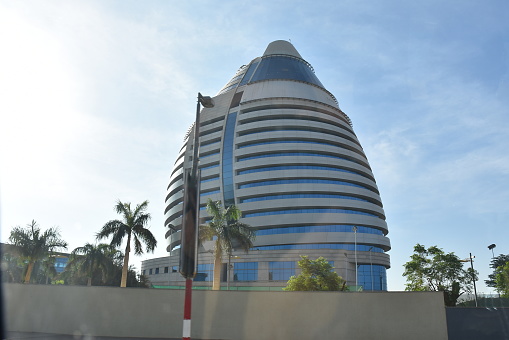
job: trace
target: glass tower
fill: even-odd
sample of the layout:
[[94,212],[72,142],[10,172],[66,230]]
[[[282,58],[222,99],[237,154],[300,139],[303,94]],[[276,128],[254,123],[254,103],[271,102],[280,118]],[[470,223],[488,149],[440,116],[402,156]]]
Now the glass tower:
[[[368,161],[354,132],[350,118],[339,108],[337,100],[321,83],[310,64],[303,59],[291,43],[285,41],[273,41],[267,48],[264,54],[242,67],[214,98],[215,107],[201,110],[200,124],[199,167],[201,171],[200,196],[200,218],[207,219],[205,207],[208,198],[222,201],[224,205],[236,204],[243,212],[242,221],[258,231],[254,248],[247,253],[234,251],[233,256],[224,260],[222,279],[233,289],[241,287],[283,287],[289,277],[298,273],[297,263],[301,255],[307,255],[312,259],[322,256],[332,263],[335,271],[347,281],[349,286],[361,285],[364,290],[387,290],[386,269],[390,267],[388,231],[380,195]],[[193,129],[189,129],[173,169],[167,189],[165,218],[167,249],[170,253],[170,267],[179,254],[184,170],[190,168],[193,154]],[[213,243],[200,246],[197,281],[211,281]],[[142,267],[148,269],[155,261],[145,260]]]

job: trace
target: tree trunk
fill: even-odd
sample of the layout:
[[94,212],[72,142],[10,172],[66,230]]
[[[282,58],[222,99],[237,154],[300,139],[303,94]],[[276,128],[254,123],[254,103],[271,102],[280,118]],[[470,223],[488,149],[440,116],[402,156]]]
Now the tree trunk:
[[126,287],[127,285],[128,264],[129,262],[130,245],[131,239],[131,234],[129,233],[128,235],[127,244],[125,252],[124,261],[122,270],[122,274],[121,283],[120,287]]
[[28,264],[27,271],[25,276],[24,283],[29,283],[30,281],[31,276],[34,266],[35,262],[34,261],[30,261]]
[[92,277],[88,277],[87,284],[87,286],[92,286]]
[[221,271],[222,263],[222,256],[215,255],[214,266],[213,281],[213,285],[212,289],[215,290],[220,290]]

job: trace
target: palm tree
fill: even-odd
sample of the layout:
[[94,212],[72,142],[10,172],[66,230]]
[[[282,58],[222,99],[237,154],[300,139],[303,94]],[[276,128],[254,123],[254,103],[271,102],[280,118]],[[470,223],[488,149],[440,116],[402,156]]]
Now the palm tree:
[[215,239],[214,260],[213,290],[220,290],[220,274],[223,254],[231,255],[234,244],[247,252],[253,247],[253,242],[256,235],[249,225],[239,222],[242,214],[239,208],[234,205],[228,206],[225,210],[222,206],[221,201],[213,201],[208,198],[207,205],[207,210],[212,219],[206,224],[200,226],[199,238],[201,243],[207,240],[211,240]]
[[25,284],[30,282],[32,272],[36,261],[42,260],[49,256],[53,251],[61,248],[66,249],[68,244],[60,238],[60,234],[58,228],[51,228],[41,233],[41,229],[37,225],[36,221],[32,220],[31,224],[24,228],[20,227],[14,227],[9,236],[9,241],[16,247],[21,259],[22,259],[28,263],[24,281]]
[[145,244],[147,252],[153,252],[157,244],[157,241],[151,232],[145,226],[150,219],[150,214],[145,212],[149,202],[145,201],[137,206],[132,212],[130,203],[122,203],[119,199],[114,209],[117,213],[122,215],[122,221],[118,220],[112,220],[106,223],[102,228],[100,232],[96,234],[97,240],[112,236],[110,245],[114,247],[119,247],[122,243],[125,236],[127,236],[127,242],[122,270],[121,287],[126,287],[129,264],[129,258],[131,247],[131,239],[134,238],[134,253],[138,255],[143,254],[142,242]]
[[80,272],[85,274],[87,278],[87,286],[91,286],[93,276],[100,272],[101,278],[103,281],[106,276],[114,267],[114,257],[118,252],[118,250],[114,249],[111,245],[105,244],[94,245],[87,242],[83,247],[79,247],[73,250],[68,265],[69,268],[76,268]]
[[45,284],[49,284],[51,279],[55,278],[58,274],[56,269],[55,267],[56,261],[55,257],[51,256],[41,261],[40,271],[41,278],[39,279],[39,283],[44,282]]

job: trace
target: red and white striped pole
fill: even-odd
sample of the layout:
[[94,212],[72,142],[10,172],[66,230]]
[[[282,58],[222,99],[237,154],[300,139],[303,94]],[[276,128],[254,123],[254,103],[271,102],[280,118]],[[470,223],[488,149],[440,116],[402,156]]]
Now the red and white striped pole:
[[183,334],[182,340],[191,340],[191,317],[192,295],[192,283],[196,273],[198,253],[197,251],[198,243],[199,215],[199,199],[200,185],[198,163],[199,151],[199,142],[200,104],[207,108],[211,108],[215,105],[211,97],[205,97],[198,93],[198,97],[194,130],[193,160],[191,170],[185,173],[183,212],[182,221],[180,259],[180,266],[179,271],[186,280],[184,307]]
[[185,292],[184,311],[183,330],[183,334],[182,339],[185,340],[190,340],[191,338],[191,318],[192,296],[192,284],[193,280],[188,278],[186,281]]

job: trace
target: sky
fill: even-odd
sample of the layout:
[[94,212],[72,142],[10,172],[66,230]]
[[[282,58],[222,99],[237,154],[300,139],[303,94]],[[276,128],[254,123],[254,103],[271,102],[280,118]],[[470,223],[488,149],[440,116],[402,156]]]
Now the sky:
[[392,291],[404,290],[403,264],[408,261],[417,243],[442,248],[463,258],[475,255],[474,268],[479,271],[478,292],[490,293],[494,290],[485,286],[492,253],[486,246],[495,243],[494,255],[509,254],[509,5],[507,1],[315,1],[166,1],[14,1],[0,0],[0,213],[1,241],[6,243],[12,226],[24,226],[35,219],[44,230],[57,225],[70,250],[95,241],[95,235],[107,221],[119,218],[113,208],[118,200],[136,205],[148,199],[151,216],[150,229],[159,241],[155,253],[130,258],[139,270],[143,259],[165,256],[164,200],[169,177],[187,129],[193,124],[197,91],[213,97],[241,66],[262,55],[267,45],[274,40],[289,40],[314,69],[321,82],[337,98],[341,109],[349,116],[375,175],[386,213],[392,247],[387,287]]

